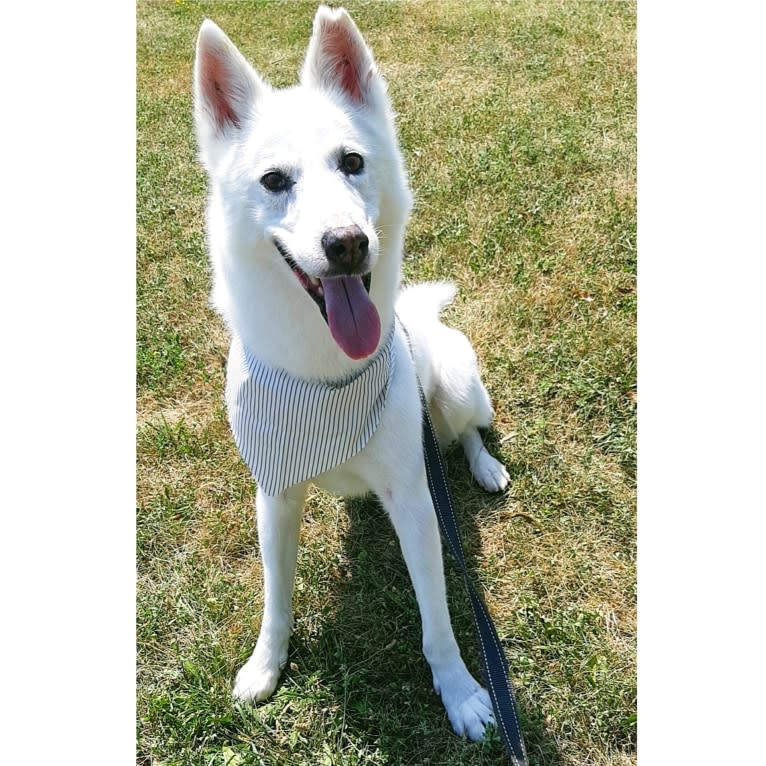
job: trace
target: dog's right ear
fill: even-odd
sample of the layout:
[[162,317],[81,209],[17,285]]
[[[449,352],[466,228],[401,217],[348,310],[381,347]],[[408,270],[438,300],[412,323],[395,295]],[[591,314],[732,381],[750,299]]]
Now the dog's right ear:
[[250,117],[256,101],[269,87],[259,76],[221,29],[207,18],[201,26],[197,40],[194,73],[194,108],[196,129],[201,160],[209,172],[213,170],[222,154]]

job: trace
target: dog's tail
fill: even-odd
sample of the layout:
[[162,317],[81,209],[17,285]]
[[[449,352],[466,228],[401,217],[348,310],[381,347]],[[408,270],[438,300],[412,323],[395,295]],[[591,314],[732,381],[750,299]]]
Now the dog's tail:
[[396,303],[396,311],[407,325],[407,318],[414,317],[424,319],[437,320],[443,308],[452,303],[457,292],[456,286],[452,283],[444,281],[436,281],[419,283],[405,287],[400,293]]

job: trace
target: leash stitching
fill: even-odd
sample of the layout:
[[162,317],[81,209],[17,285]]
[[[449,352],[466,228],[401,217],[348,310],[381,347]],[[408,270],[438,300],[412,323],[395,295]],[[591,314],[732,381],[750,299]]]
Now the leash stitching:
[[[505,735],[507,750],[515,766],[527,766],[528,758],[517,715],[512,685],[507,670],[505,656],[499,643],[499,638],[486,606],[470,580],[463,553],[460,535],[451,495],[446,479],[446,473],[422,386],[415,370],[415,377],[420,397],[424,428],[423,439],[424,461],[432,504],[439,520],[443,537],[447,543],[462,572],[471,603],[488,685],[493,702],[493,709]],[[500,701],[495,685],[480,624],[480,616],[489,628],[490,636],[500,662],[498,662],[508,695],[515,733],[521,752],[521,759],[516,755],[514,744],[506,726],[504,716],[500,715]],[[435,453],[442,481],[441,486],[446,497],[450,512],[451,528],[447,524],[436,488],[427,453],[429,442],[426,431],[430,437],[431,452]],[[405,334],[413,364],[414,358],[411,340],[408,331],[397,315],[396,318]]]
[[[486,622],[490,619],[485,606],[469,579],[464,558],[457,553],[453,541],[447,536],[451,551],[460,564],[467,588],[474,595]],[[484,638],[481,631],[477,630],[479,642],[487,671],[487,678],[496,706],[499,712],[499,698],[492,675],[489,671],[489,665]],[[433,427],[419,380],[418,385],[421,395],[421,405],[423,409],[423,416],[433,434]],[[525,749],[520,734],[520,729],[514,705],[512,703],[511,712],[523,753]],[[447,525],[442,513],[441,504],[432,496],[433,505],[442,523],[443,528],[447,530]],[[495,632],[490,631],[490,636],[494,644],[496,652],[502,657],[504,656]],[[509,744],[512,740],[503,717],[498,714],[498,718]],[[446,484],[446,473],[440,452],[437,448],[436,456]],[[510,687],[510,680],[503,663],[500,662],[500,669],[507,686]],[[424,461],[430,484],[435,486],[430,468],[429,462],[426,458]],[[446,491],[446,496],[453,519],[455,519],[455,512],[450,493]],[[458,530],[455,523],[454,530],[458,545],[462,547]],[[512,751],[511,756],[515,764],[523,764]]]

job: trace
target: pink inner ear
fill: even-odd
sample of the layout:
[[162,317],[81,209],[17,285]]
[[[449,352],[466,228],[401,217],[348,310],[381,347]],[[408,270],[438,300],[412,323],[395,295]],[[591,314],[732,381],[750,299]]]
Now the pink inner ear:
[[362,101],[362,92],[359,83],[359,76],[353,65],[349,59],[343,59],[336,65],[336,69],[339,73],[343,89],[350,94],[353,99],[358,101]]
[[364,96],[360,80],[360,70],[364,54],[342,27],[333,26],[326,30],[323,40],[324,53],[331,68],[332,74],[340,86],[356,101],[362,101]]
[[217,130],[222,131],[229,126],[239,127],[240,123],[239,117],[233,107],[232,102],[232,73],[219,52],[215,50],[209,50],[204,57],[201,75],[202,92],[205,100],[213,116]]

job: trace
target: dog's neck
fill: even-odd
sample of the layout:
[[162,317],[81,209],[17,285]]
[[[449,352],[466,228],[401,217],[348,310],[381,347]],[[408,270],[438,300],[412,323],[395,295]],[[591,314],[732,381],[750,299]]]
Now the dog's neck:
[[[367,375],[371,367],[379,363],[381,356],[386,358],[385,368],[390,372],[391,351],[395,334],[396,322],[396,317],[387,332],[382,334],[380,342],[375,352],[368,357],[360,361],[360,368],[349,375],[341,376],[334,373],[332,377],[310,377],[294,375],[286,371],[283,366],[276,367],[264,362],[239,339],[245,360],[253,370],[258,369],[258,376],[265,377],[272,371],[279,371],[282,380],[294,381],[299,385],[306,384],[312,387],[319,387],[336,388],[346,386],[350,383],[355,382]],[[387,373],[381,377],[388,377]]]
[[319,475],[341,464],[363,449],[376,430],[385,408],[391,379],[394,330],[392,326],[379,351],[367,360],[366,367],[359,373],[346,380],[316,381],[298,379],[282,370],[266,366],[241,345],[238,339],[233,340],[227,372],[226,395],[227,409],[233,434],[241,453],[261,488],[269,495],[277,495],[289,487]]
[[[264,364],[305,380],[335,380],[349,377],[364,368],[386,342],[394,323],[394,302],[399,286],[400,258],[381,257],[372,272],[370,297],[379,314],[381,327],[380,341],[374,352],[367,359],[354,360],[347,356],[333,339],[328,326],[313,301],[306,295],[298,282],[285,281],[284,270],[253,262],[250,274],[238,269],[238,280],[228,279],[224,268],[222,283],[215,286],[213,297],[214,304],[226,321],[232,335],[238,337],[246,349]],[[277,295],[285,296],[279,301],[274,300]]]

